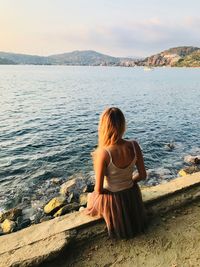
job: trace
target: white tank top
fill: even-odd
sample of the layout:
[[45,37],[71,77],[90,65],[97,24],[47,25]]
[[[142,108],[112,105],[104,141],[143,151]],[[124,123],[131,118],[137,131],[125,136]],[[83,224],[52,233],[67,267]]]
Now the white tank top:
[[105,149],[108,153],[110,157],[110,162],[107,168],[106,173],[104,177],[104,181],[103,188],[104,188],[112,192],[115,192],[124,190],[132,187],[133,185],[132,175],[134,170],[134,166],[135,166],[137,158],[134,142],[132,142],[134,152],[135,156],[132,162],[125,168],[119,168],[112,162],[112,158],[111,153],[109,150],[110,149]]

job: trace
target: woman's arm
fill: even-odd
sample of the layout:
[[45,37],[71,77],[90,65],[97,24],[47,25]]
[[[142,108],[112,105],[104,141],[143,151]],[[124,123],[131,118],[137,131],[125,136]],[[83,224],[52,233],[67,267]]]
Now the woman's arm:
[[107,153],[106,151],[102,149],[98,149],[98,151],[96,151],[94,168],[95,170],[95,175],[96,179],[94,191],[100,194],[103,193],[103,185],[105,172],[107,165],[107,161],[106,163],[107,157]]
[[138,172],[137,174],[133,176],[133,181],[136,181],[137,182],[146,178],[147,175],[144,163],[143,155],[141,149],[139,145],[135,140],[134,143],[136,151],[137,158],[136,165]]

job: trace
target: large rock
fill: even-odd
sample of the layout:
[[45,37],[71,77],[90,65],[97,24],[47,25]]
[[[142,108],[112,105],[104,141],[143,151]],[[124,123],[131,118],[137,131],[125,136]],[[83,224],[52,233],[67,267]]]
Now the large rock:
[[27,227],[31,225],[31,220],[27,218],[28,219],[24,219],[17,221],[17,230],[19,230]]
[[54,217],[58,217],[59,216],[64,215],[70,212],[79,210],[80,204],[79,204],[75,202],[73,203],[71,203],[64,206],[57,211],[54,215]]
[[0,223],[1,223],[6,219],[8,219],[14,221],[20,216],[22,215],[22,209],[16,208],[12,208],[14,209],[11,209],[5,212],[0,212]]
[[200,155],[194,156],[189,155],[184,157],[184,161],[187,163],[200,164]]
[[14,231],[16,227],[16,223],[15,222],[8,219],[5,219],[3,223],[2,222],[1,227],[3,231],[3,233],[10,233]]
[[51,200],[44,208],[44,212],[47,214],[53,214],[62,207],[66,204],[67,204],[67,201],[65,197],[61,196],[57,197],[56,197]]
[[82,190],[86,185],[86,181],[85,183],[84,179],[79,178],[75,178],[73,179],[72,179],[62,184],[60,190],[60,194],[65,196],[68,195],[73,192],[73,193],[78,194],[80,194]]
[[200,167],[196,166],[191,166],[187,167],[183,169],[180,170],[178,174],[181,176],[185,176],[189,174],[194,174],[192,173],[199,172],[200,171]]

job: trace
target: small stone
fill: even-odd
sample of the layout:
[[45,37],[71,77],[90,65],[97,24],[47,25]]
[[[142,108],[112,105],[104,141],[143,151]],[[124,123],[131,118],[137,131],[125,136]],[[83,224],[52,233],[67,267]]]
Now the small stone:
[[81,206],[86,206],[87,205],[87,201],[88,193],[82,193],[79,197],[79,202]]
[[74,202],[75,203],[71,203],[64,206],[57,211],[54,215],[54,217],[56,217],[69,213],[69,212],[79,210],[80,205],[78,203]]
[[82,205],[79,209],[80,212],[84,210],[85,210],[85,209]]
[[16,208],[14,208],[7,211],[3,212],[0,212],[0,223],[1,223],[6,219],[8,219],[14,221],[18,218],[16,217],[18,217],[22,215],[22,209]]
[[1,227],[3,231],[3,233],[10,233],[14,231],[16,227],[16,223],[14,221],[7,219],[5,219],[3,223],[2,222]]
[[51,200],[50,201],[44,208],[44,212],[47,214],[53,214],[66,204],[66,202],[67,202],[65,197],[59,196],[61,197],[56,197]]
[[53,178],[49,181],[53,184],[56,185],[60,185],[61,184],[61,180],[58,178]]

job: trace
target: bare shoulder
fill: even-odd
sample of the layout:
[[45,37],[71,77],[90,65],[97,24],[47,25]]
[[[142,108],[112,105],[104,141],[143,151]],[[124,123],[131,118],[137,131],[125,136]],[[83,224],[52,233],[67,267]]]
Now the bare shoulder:
[[133,143],[135,147],[135,149],[141,151],[141,149],[139,143],[135,140],[133,140]]
[[134,145],[137,155],[138,154],[142,153],[141,152],[141,148],[139,144],[136,140],[132,140],[128,142],[132,145]]
[[98,148],[96,151],[96,157],[100,158],[99,159],[99,160],[104,161],[107,163],[110,161],[109,155],[105,148]]

